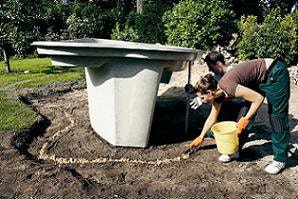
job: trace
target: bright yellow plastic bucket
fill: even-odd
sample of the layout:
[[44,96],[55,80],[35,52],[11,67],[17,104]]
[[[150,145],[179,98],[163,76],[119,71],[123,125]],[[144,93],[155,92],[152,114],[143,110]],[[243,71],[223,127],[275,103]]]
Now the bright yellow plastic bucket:
[[239,145],[239,141],[238,136],[236,132],[236,125],[237,123],[233,121],[225,121],[214,124],[210,130],[213,131],[215,139],[215,140],[219,153],[230,155],[228,154],[233,154],[238,151]]

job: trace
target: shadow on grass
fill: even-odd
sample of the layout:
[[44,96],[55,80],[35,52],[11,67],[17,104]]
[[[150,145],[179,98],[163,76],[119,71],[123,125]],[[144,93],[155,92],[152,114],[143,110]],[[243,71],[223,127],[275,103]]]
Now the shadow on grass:
[[52,66],[48,66],[44,68],[41,72],[41,73],[48,74],[59,74],[63,73],[76,72],[82,72],[84,71],[82,67],[62,67]]

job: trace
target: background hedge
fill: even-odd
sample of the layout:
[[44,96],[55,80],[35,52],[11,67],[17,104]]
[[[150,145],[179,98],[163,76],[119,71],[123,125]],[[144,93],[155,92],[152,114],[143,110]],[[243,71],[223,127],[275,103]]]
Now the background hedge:
[[266,56],[273,57],[279,55],[285,58],[288,63],[297,63],[297,10],[298,0],[247,0],[243,1],[233,0],[144,0],[143,11],[137,14],[136,1],[124,0],[38,0],[6,0],[0,2],[0,50],[6,49],[11,56],[24,57],[33,53],[34,49],[29,44],[35,40],[58,40],[91,37],[107,39],[115,39],[148,43],[159,43],[210,50],[217,44],[226,46],[231,38],[232,33],[238,33],[238,39],[235,52],[240,59],[248,59]]

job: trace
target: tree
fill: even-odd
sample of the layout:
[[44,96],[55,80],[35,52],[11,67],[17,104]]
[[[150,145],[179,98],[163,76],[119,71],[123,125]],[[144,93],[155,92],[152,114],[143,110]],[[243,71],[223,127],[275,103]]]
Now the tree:
[[74,5],[72,9],[72,14],[68,17],[66,23],[67,21],[68,28],[67,28],[70,38],[72,39],[88,37],[96,37],[102,33],[104,17],[103,12],[100,8],[93,4],[88,3],[83,6],[82,7],[81,4]]
[[250,15],[257,16],[257,18],[261,20],[263,19],[262,12],[262,6],[261,1],[263,0],[231,0],[232,6],[237,18],[240,19],[242,15],[243,16],[247,16]]
[[142,14],[140,14],[135,11],[133,11],[128,15],[126,23],[123,24],[117,23],[116,27],[113,30],[112,39],[130,41],[148,43],[159,43],[164,44],[166,40],[164,29],[164,25],[162,22],[162,17],[164,12],[170,9],[168,5],[163,2],[161,3],[149,3],[145,4],[143,10]]
[[9,54],[7,50],[8,44],[11,44],[12,47],[18,58],[19,57],[24,57],[26,53],[30,47],[30,43],[34,40],[38,38],[39,34],[39,29],[41,22],[41,13],[42,3],[38,0],[29,0],[31,1],[23,0],[6,0],[0,2],[0,16],[1,20],[0,25],[0,45],[4,59],[6,62],[6,72],[10,72],[9,61]]
[[163,17],[166,29],[165,32],[167,36],[167,40],[170,45],[174,45],[186,47],[189,47],[208,50],[216,45],[216,44],[225,45],[229,40],[234,27],[234,14],[228,1],[220,0],[184,0],[174,6],[172,10],[165,13]]
[[137,12],[138,14],[142,14],[143,10],[143,0],[137,0]]
[[266,15],[273,9],[277,8],[281,9],[281,11],[285,14],[289,13],[291,12],[293,7],[296,6],[297,6],[298,2],[297,0],[260,0],[260,3],[259,3],[263,9],[264,14]]
[[250,15],[257,16],[258,23],[259,22],[263,22],[264,19],[267,14],[273,9],[279,7],[285,15],[291,12],[294,8],[298,6],[298,0],[231,0],[233,7],[233,9],[236,14],[237,18],[241,18],[242,15],[246,16],[246,17]]
[[5,13],[6,9],[6,3],[3,1],[1,1],[0,4],[0,48],[4,61],[4,62],[6,66],[6,73],[10,73],[11,72],[9,60],[9,55],[7,50],[7,46],[8,44],[6,39],[8,38],[8,19]]
[[41,29],[43,30],[42,34],[45,35],[45,40],[60,40],[67,39],[68,37],[66,29],[67,29],[66,21],[70,14],[71,9],[70,6],[65,5],[59,2],[48,2],[46,8],[45,6],[45,11],[43,15],[44,23],[45,23],[43,28]]
[[283,58],[286,63],[290,64],[297,60],[297,22],[295,22],[295,13],[291,14],[283,15],[280,8],[272,9],[265,17],[263,23],[257,23],[256,16],[242,17],[240,24],[239,22],[240,34],[240,39],[237,45],[237,52],[238,56],[241,60],[250,59],[261,57],[279,57]]

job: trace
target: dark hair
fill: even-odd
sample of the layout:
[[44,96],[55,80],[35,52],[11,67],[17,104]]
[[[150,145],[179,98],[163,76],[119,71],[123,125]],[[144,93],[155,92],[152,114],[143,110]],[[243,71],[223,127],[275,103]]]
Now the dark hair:
[[215,91],[217,88],[217,82],[213,76],[214,75],[208,74],[202,77],[201,78],[196,84],[195,87],[196,91],[201,93],[202,94],[206,94],[208,89],[209,90]]
[[223,63],[224,64],[225,64],[225,60],[224,55],[219,52],[215,51],[211,51],[213,52],[208,53],[206,57],[205,56],[204,60],[207,64],[209,68],[210,64],[216,64],[217,61],[219,61]]

